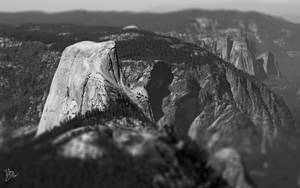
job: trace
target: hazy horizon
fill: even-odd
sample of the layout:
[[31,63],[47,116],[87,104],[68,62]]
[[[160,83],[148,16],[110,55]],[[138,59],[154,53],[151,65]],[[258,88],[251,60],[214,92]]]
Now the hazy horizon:
[[296,0],[224,0],[210,0],[209,2],[202,0],[191,0],[183,2],[180,0],[153,0],[149,1],[129,0],[125,1],[119,0],[109,0],[111,1],[95,0],[76,1],[68,0],[54,0],[50,1],[34,0],[26,0],[26,4],[17,2],[19,0],[2,0],[0,10],[2,12],[38,11],[49,12],[56,12],[74,10],[106,11],[129,11],[140,12],[149,11],[154,12],[169,11],[187,8],[197,8],[220,9],[228,9],[230,8],[238,10],[253,10],[262,11],[267,13],[270,12],[274,13],[278,12],[283,13],[298,13],[300,6],[300,2]]
[[137,12],[148,12],[159,13],[182,10],[185,9],[198,9],[221,10],[255,11],[285,18],[291,21],[300,22],[300,15],[299,11],[300,7],[300,2],[296,0],[252,0],[254,1],[246,0],[210,0],[209,2],[202,0],[191,0],[187,1],[175,0],[153,0],[149,1],[127,0],[128,1],[114,0],[107,1],[99,0],[71,1],[72,0],[54,0],[50,1],[34,0],[26,0],[26,4],[16,2],[19,0],[2,0],[0,12],[10,12],[14,13],[16,12],[39,11],[50,13],[78,10],[93,11],[115,11],[120,12],[124,11]]

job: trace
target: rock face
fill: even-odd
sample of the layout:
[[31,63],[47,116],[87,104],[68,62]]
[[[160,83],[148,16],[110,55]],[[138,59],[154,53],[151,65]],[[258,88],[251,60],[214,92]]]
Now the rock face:
[[[231,50],[232,51],[226,52],[231,55],[229,57],[229,62],[230,62],[236,67],[241,70],[250,74],[251,75],[255,75],[256,73],[254,69],[253,54],[249,51],[247,40],[243,39],[233,41],[233,46]],[[231,44],[226,44],[229,45]],[[231,48],[226,48],[229,49]]]
[[38,128],[37,135],[52,129],[63,121],[73,118],[78,114],[84,114],[95,109],[103,111],[116,103],[116,98],[120,95],[125,95],[129,94],[123,83],[123,77],[119,65],[115,49],[115,42],[111,41],[102,43],[86,42],[80,42],[65,49],[58,67],[53,79],[50,90]]
[[260,64],[259,66],[260,68],[262,64],[262,66],[264,71],[266,75],[276,77],[280,77],[281,75],[278,65],[275,58],[274,54],[270,52],[266,53],[264,53],[257,57],[256,60],[257,61],[256,64]]
[[203,39],[202,45],[221,58],[233,64],[237,68],[263,81],[274,78],[281,78],[281,74],[275,58],[274,54],[270,52],[262,54],[256,57],[253,47],[250,41],[246,38],[241,35],[236,36],[232,36],[232,34],[228,34],[228,36],[224,37],[219,37],[216,39],[211,39],[207,38]]
[[137,91],[140,96],[140,100],[146,97],[149,101],[151,106],[151,112],[149,112],[153,114],[153,120],[158,121],[163,115],[162,108],[162,100],[170,94],[169,88],[168,88],[172,81],[173,77],[172,71],[168,64],[162,61],[147,62],[145,61],[130,61],[126,61],[122,62],[122,69],[124,73],[126,82],[128,84],[132,91]]
[[252,75],[256,75],[255,69],[254,68],[255,64],[254,60],[254,56],[250,49],[249,48],[249,44],[246,38],[242,36],[243,35],[238,33],[231,34],[231,33],[227,35],[229,36],[223,36],[215,38],[205,38],[204,37],[202,46],[210,50],[210,51],[226,61],[230,62],[231,63],[237,68]]

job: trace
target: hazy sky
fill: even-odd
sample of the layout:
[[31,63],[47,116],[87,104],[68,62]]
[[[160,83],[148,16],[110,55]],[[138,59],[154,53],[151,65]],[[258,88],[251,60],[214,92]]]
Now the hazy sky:
[[106,10],[125,11],[129,10],[134,11],[156,11],[156,12],[173,10],[185,8],[214,8],[218,9],[223,8],[227,9],[254,10],[262,11],[270,13],[291,13],[298,13],[300,6],[299,0],[0,0],[0,11],[7,11],[9,12],[14,11],[41,10],[49,12],[53,12],[76,9],[95,10]]

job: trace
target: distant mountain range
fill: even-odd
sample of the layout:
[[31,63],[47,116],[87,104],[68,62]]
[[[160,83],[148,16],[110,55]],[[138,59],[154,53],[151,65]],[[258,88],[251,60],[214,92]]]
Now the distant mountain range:
[[[43,23],[49,23],[53,24],[57,23],[61,24],[62,23],[83,25],[96,26],[102,25],[103,26],[124,26],[130,24],[135,24],[146,29],[163,29],[160,27],[165,26],[164,28],[168,29],[171,23],[176,23],[176,25],[182,24],[182,21],[188,21],[185,19],[190,19],[196,16],[212,16],[216,17],[225,16],[224,19],[233,18],[245,19],[246,18],[258,18],[261,16],[266,16],[266,14],[256,12],[252,11],[245,12],[234,10],[214,10],[194,9],[190,9],[175,11],[163,12],[158,10],[164,10],[164,8],[160,9],[154,9],[158,11],[156,12],[152,10],[148,12],[126,12],[104,11],[92,11],[78,10],[62,12],[52,13],[48,13],[40,11],[11,12],[0,12],[0,24],[10,24]],[[289,13],[286,17],[295,19],[298,15]],[[155,28],[152,26],[161,26]],[[177,17],[180,20],[176,20]],[[277,17],[279,19],[281,18]]]
[[160,13],[170,11],[176,11],[184,9],[197,8],[199,8],[211,10],[228,10],[251,11],[255,11],[262,12],[276,16],[282,17],[288,20],[293,22],[300,23],[300,13],[299,15],[300,4],[298,3],[280,3],[272,2],[271,6],[270,3],[256,2],[250,1],[252,2],[243,2],[245,1],[239,2],[241,1],[237,2],[232,1],[232,2],[215,3],[211,3],[191,4],[169,5],[162,5],[150,8],[145,10],[146,11]]

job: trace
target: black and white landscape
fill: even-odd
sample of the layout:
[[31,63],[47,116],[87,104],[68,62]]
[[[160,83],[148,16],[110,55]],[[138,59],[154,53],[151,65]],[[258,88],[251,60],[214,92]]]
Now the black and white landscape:
[[111,188],[143,187],[164,188],[214,188],[218,187],[247,188],[296,188],[300,186],[300,24],[281,17],[252,11],[244,12],[233,10],[207,10],[198,8],[156,13],[145,12],[71,11],[52,13],[37,11],[0,13],[0,187],[19,188],[69,187],[74,188],[96,187]]

